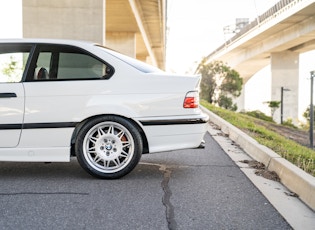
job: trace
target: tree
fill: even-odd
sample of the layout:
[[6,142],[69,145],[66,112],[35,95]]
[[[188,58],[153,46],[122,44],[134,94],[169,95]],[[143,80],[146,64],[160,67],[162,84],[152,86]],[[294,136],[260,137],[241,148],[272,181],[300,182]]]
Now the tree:
[[243,82],[242,78],[240,78],[239,73],[232,69],[228,68],[227,71],[227,73],[220,87],[221,92],[226,94],[230,94],[235,97],[239,97],[241,94],[241,93]]
[[206,59],[204,58],[200,63],[198,72],[202,75],[201,88],[201,98],[202,98],[206,100],[212,104],[214,101],[214,96],[215,90],[217,86],[216,79],[216,75],[220,72],[219,68],[219,63],[212,63],[206,64]]
[[264,102],[268,104],[268,106],[271,110],[271,115],[273,119],[273,116],[276,110],[280,107],[281,101],[266,101],[268,102]]
[[[303,117],[306,118],[308,124],[310,124],[310,107],[309,105],[305,111],[304,110]],[[313,118],[315,118],[315,107],[314,105],[313,114],[314,112]]]
[[4,67],[1,68],[1,70],[2,74],[5,76],[7,82],[15,82],[19,81],[19,78],[21,78],[22,70],[18,65],[19,64],[15,57],[11,56],[10,55],[10,59],[8,63],[5,63]]
[[222,94],[221,93],[218,99],[218,105],[223,108],[230,110],[235,111],[237,110],[237,106],[234,102],[234,105],[233,102],[232,98],[226,96]]
[[236,110],[237,108],[236,104],[233,105],[233,98],[240,96],[243,82],[239,75],[239,73],[229,67],[220,61],[215,61],[210,63],[206,63],[206,58],[204,58],[199,65],[198,69],[198,73],[202,74],[201,89],[201,98],[206,100],[210,103],[213,104],[217,103],[221,107],[232,110]]

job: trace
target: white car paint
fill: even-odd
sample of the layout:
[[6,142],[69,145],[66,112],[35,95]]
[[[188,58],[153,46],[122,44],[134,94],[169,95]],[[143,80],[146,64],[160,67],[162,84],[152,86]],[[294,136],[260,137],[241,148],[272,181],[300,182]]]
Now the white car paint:
[[24,74],[22,82],[0,82],[0,95],[6,95],[6,93],[14,93],[17,97],[0,97],[0,160],[5,161],[69,161],[71,145],[78,129],[82,122],[95,116],[107,115],[109,114],[133,120],[143,131],[148,143],[149,153],[179,149],[198,147],[202,141],[205,130],[207,118],[198,107],[194,108],[183,108],[184,99],[188,92],[199,90],[200,76],[182,76],[170,75],[158,69],[147,73],[140,71],[119,58],[115,57],[111,52],[99,47],[92,43],[64,40],[23,39],[19,40],[0,40],[0,48],[6,44],[57,44],[65,46],[74,46],[92,54],[103,60],[116,70],[110,79],[98,80],[55,80],[39,81],[26,79]]

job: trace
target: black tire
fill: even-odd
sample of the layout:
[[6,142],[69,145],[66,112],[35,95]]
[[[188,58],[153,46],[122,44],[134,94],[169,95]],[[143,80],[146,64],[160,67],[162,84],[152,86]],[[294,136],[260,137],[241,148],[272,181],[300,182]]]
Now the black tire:
[[140,160],[142,154],[143,146],[141,136],[139,132],[130,121],[120,117],[114,116],[101,116],[103,117],[98,117],[88,122],[82,127],[78,133],[75,145],[75,149],[78,161],[82,168],[95,177],[105,179],[116,179],[122,177],[131,172]]

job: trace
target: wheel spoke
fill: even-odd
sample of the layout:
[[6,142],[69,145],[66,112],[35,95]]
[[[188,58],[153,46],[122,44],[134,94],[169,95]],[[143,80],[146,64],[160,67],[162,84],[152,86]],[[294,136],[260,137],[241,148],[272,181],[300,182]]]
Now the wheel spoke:
[[91,136],[90,135],[89,139],[93,144],[97,144],[96,143],[98,139],[98,138]]
[[123,148],[128,147],[132,144],[128,141],[124,141],[123,143],[122,141],[122,146]]
[[98,135],[99,137],[105,134],[104,130],[103,130],[101,126],[99,129],[98,127],[97,133],[98,131]]
[[105,168],[109,168],[110,164],[110,160],[105,160],[104,162],[104,166]]
[[117,166],[121,165],[120,164],[120,162],[118,158],[117,158],[113,160],[113,163]]
[[115,135],[120,139],[124,136],[125,132],[121,130],[118,134]]
[[93,146],[87,149],[89,150],[86,150],[90,153],[96,153],[96,149],[95,146]]
[[108,127],[107,134],[114,134],[114,129],[113,125],[111,125]]
[[124,157],[128,157],[129,153],[128,153],[123,150],[121,150],[123,151],[119,154]]
[[100,156],[96,155],[94,159],[95,163],[97,163],[101,161],[102,159]]

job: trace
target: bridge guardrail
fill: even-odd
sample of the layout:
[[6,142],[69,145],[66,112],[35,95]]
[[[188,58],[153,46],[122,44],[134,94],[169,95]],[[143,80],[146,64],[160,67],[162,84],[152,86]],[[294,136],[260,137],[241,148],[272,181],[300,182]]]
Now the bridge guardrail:
[[272,7],[270,8],[265,12],[257,17],[251,22],[245,26],[236,34],[215,50],[207,56],[209,57],[213,56],[216,53],[228,46],[233,42],[240,38],[242,36],[247,33],[253,29],[266,23],[278,16],[287,11],[298,4],[299,4],[308,0],[281,0]]

